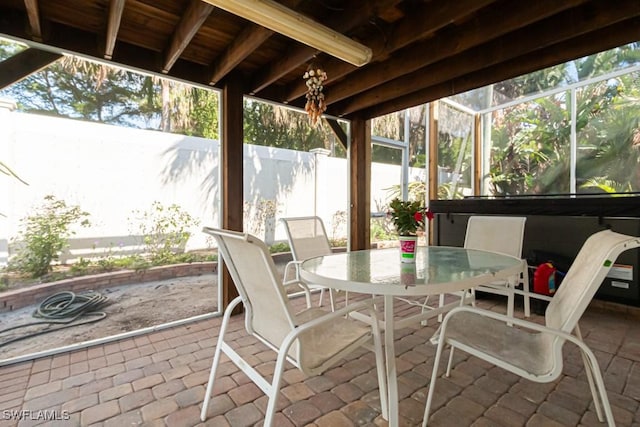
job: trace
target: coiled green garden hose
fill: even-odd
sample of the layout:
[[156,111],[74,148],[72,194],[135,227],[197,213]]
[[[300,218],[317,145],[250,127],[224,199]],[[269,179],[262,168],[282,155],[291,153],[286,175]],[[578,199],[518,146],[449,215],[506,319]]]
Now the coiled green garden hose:
[[[6,332],[17,329],[36,325],[47,324],[62,325],[62,326],[50,328],[11,338],[7,340],[0,342],[1,347],[13,342],[71,327],[96,322],[102,320],[107,316],[105,312],[96,311],[108,302],[108,297],[103,295],[98,292],[90,290],[77,294],[69,291],[65,291],[52,295],[44,300],[37,308],[32,317],[43,319],[43,320],[10,327],[0,331],[0,335]],[[81,322],[73,323],[83,317],[89,317],[91,318]]]
[[61,320],[75,319],[79,315],[92,312],[106,302],[108,298],[100,293],[93,291],[88,291],[78,294],[69,291],[65,291],[53,295],[45,299],[38,307],[33,315],[34,317],[46,319]]

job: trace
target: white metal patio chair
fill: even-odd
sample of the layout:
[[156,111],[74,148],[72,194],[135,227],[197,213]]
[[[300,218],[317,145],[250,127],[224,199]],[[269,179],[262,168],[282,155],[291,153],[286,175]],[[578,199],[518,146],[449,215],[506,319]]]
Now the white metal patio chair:
[[[301,281],[299,273],[299,266],[301,262],[307,259],[319,256],[330,255],[332,251],[328,237],[322,219],[317,216],[308,216],[304,217],[296,217],[282,218],[281,221],[284,227],[287,236],[293,259],[294,260],[286,265],[284,273],[285,278],[289,277],[291,268],[294,269],[294,280]],[[321,307],[324,295],[325,287],[309,283],[307,286],[311,289],[320,289],[319,305]],[[329,289],[329,294],[331,309],[335,310],[333,290]]]
[[438,342],[422,427],[427,426],[438,373],[438,367],[445,344],[452,347],[445,375],[449,377],[454,347],[522,377],[540,383],[552,382],[560,376],[563,367],[562,348],[566,341],[576,344],[581,352],[598,419],[603,422],[602,407],[609,426],[615,425],[612,412],[596,357],[582,340],[578,322],[619,254],[627,250],[640,247],[640,238],[605,230],[594,234],[586,240],[565,277],[562,285],[554,295],[545,312],[545,324],[543,325],[468,306],[456,307],[445,316],[440,329],[431,340]]
[[[468,221],[465,236],[464,247],[468,249],[475,249],[501,253],[519,258],[521,259],[526,217],[502,216],[471,216]],[[524,259],[522,277],[515,277],[505,281],[488,283],[471,290],[460,294],[461,304],[468,303],[475,305],[475,292],[478,291],[507,296],[507,315],[513,317],[514,313],[515,293],[523,295],[525,316],[530,317],[530,305],[528,287],[528,270]],[[440,306],[444,305],[444,295],[440,295]],[[515,287],[522,285],[522,292]]]
[[[290,362],[307,375],[319,375],[352,351],[373,341],[379,384],[382,413],[386,418],[388,413],[385,371],[378,321],[371,326],[349,318],[346,314],[356,310],[367,310],[371,316],[376,316],[371,300],[356,303],[331,313],[319,307],[307,308],[295,314],[283,288],[279,283],[274,263],[264,242],[251,235],[219,229],[205,227],[203,231],[213,236],[217,241],[221,255],[241,296],[234,299],[225,310],[215,351],[201,414],[202,422],[206,417],[217,368],[223,351],[269,398],[263,426],[271,426],[275,411],[285,363]],[[233,349],[225,339],[232,311],[241,303],[245,307],[245,330],[278,354],[271,383],[266,379]]]

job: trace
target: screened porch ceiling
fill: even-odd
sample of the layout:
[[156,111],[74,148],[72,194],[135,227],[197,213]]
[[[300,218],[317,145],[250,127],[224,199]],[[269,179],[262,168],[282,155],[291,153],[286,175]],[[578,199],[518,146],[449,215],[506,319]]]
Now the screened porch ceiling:
[[357,67],[199,0],[0,0],[0,34],[31,42],[32,48],[0,64],[0,88],[56,60],[58,52],[65,51],[172,77],[205,86],[220,87],[229,79],[241,80],[243,93],[270,101],[304,107],[306,86],[302,76],[311,63],[322,67],[328,75],[324,91],[328,108],[326,113],[334,117],[367,119],[472,89],[628,43],[640,40],[640,3],[636,0],[619,0],[614,3],[601,0],[543,0],[524,2],[508,0],[375,0],[367,1],[345,0],[278,0],[282,4],[372,49],[372,59],[365,66]]

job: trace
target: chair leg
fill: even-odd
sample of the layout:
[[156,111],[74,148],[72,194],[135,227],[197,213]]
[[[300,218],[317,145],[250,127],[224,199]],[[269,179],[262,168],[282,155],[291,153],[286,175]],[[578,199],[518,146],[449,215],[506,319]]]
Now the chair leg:
[[[465,306],[467,299],[467,294],[472,298],[471,303],[475,308],[475,293],[473,288],[471,289],[462,291],[460,302],[460,306]],[[446,377],[450,377],[450,375],[455,347],[451,346],[448,361],[447,367],[445,375]]]
[[200,417],[202,422],[206,420],[207,412],[216,373],[219,363],[224,341],[224,337],[227,329],[231,314],[236,305],[237,305],[241,302],[241,298],[238,297],[230,303],[225,312],[221,325],[218,340],[214,354],[214,356],[211,367],[202,408]]
[[[445,298],[445,294],[440,294],[439,297],[439,307],[443,307],[444,306]],[[439,314],[438,317],[438,322],[441,323],[443,319],[443,314]]]
[[[308,287],[303,286],[299,285],[303,290],[305,294],[306,304],[307,304],[307,308],[311,308],[312,305],[311,300],[311,296]],[[295,278],[294,278],[298,283],[302,283],[300,277],[299,266],[297,263],[295,266]],[[288,276],[287,271],[288,273],[288,268],[291,263],[290,263],[286,265],[284,275],[284,280],[286,281]]]
[[527,292],[525,292],[524,296],[523,294],[524,310],[524,314],[527,318],[531,316],[530,309],[530,300],[529,293]]
[[331,310],[332,312],[335,311],[335,305],[333,291],[332,289],[329,289],[329,294]]
[[[429,300],[429,296],[426,296],[421,308],[421,314],[424,314],[427,309],[428,309],[427,306]],[[427,321],[426,319],[421,321],[421,325],[424,326],[428,326],[428,319]]]
[[431,379],[428,392],[425,408],[425,411],[423,420],[422,427],[427,427],[428,417],[429,419],[430,412],[434,391],[436,381],[437,377],[438,369],[442,352],[445,342],[443,338],[441,337],[438,344],[434,361]]
[[515,294],[513,289],[509,287],[507,287],[507,316],[512,317],[514,316],[514,312]]
[[323,302],[323,300],[325,289],[323,288],[321,288],[320,293],[318,307],[321,307]]
[[530,309],[530,292],[529,285],[528,266],[524,260],[524,266],[522,274],[522,283],[524,306],[524,313],[527,318],[531,316]]
[[526,286],[527,286],[525,282],[522,285],[522,299],[524,303],[524,317],[531,317],[531,300],[529,297],[529,291]]
[[263,427],[271,427],[275,413],[283,372],[286,360],[286,356],[289,346],[283,346],[278,353],[278,357],[275,365],[272,383],[269,392],[267,393],[268,401]]
[[[207,415],[208,407],[210,399],[217,367],[219,363],[221,350],[221,343],[219,342],[216,348],[213,361],[211,366],[210,373],[205,394],[203,405],[200,416],[201,421],[205,422]],[[221,335],[222,337],[222,330]]]
[[308,288],[303,288],[305,296],[305,300],[306,302],[307,308],[311,308],[312,304],[311,301],[311,297],[310,292]]
[[595,408],[597,417],[600,422],[604,422],[600,400],[598,391],[594,382],[593,371],[594,368],[591,365],[586,355],[581,350],[581,355],[585,369],[585,371],[590,389],[594,403]]
[[472,289],[463,290],[460,299],[460,306],[464,306],[464,305],[468,304],[468,300],[475,308],[475,295],[473,287]]
[[452,364],[455,347],[451,346],[449,355],[447,367],[445,375],[446,377],[450,377],[451,368]]
[[[599,393],[594,382],[594,370],[599,368],[596,366],[592,366],[589,360],[587,354],[581,349],[581,356],[585,367],[585,371],[587,378],[594,402],[595,407],[597,416],[599,421],[602,422],[604,421],[600,402],[600,398],[598,396]],[[576,336],[582,341],[582,338],[579,326],[576,326],[575,331]]]
[[[585,368],[587,373],[588,379],[591,377],[590,384],[598,418],[602,422],[604,421],[600,407],[600,402],[604,408],[606,420],[609,427],[615,427],[615,423],[610,404],[606,391],[603,379],[594,354],[583,344],[581,351],[583,359],[585,363]],[[592,384],[594,378],[597,388],[597,393]],[[593,375],[588,375],[589,371]]]

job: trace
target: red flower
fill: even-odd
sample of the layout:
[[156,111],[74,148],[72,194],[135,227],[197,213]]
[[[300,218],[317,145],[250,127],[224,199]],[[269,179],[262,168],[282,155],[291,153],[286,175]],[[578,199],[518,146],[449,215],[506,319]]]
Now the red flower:
[[394,198],[390,203],[388,213],[399,235],[404,236],[409,236],[416,235],[416,232],[425,228],[427,219],[431,220],[433,215],[428,208],[424,207],[420,201],[403,201],[398,198]]
[[433,212],[429,210],[426,211],[426,216],[428,220],[433,220],[434,216]]

